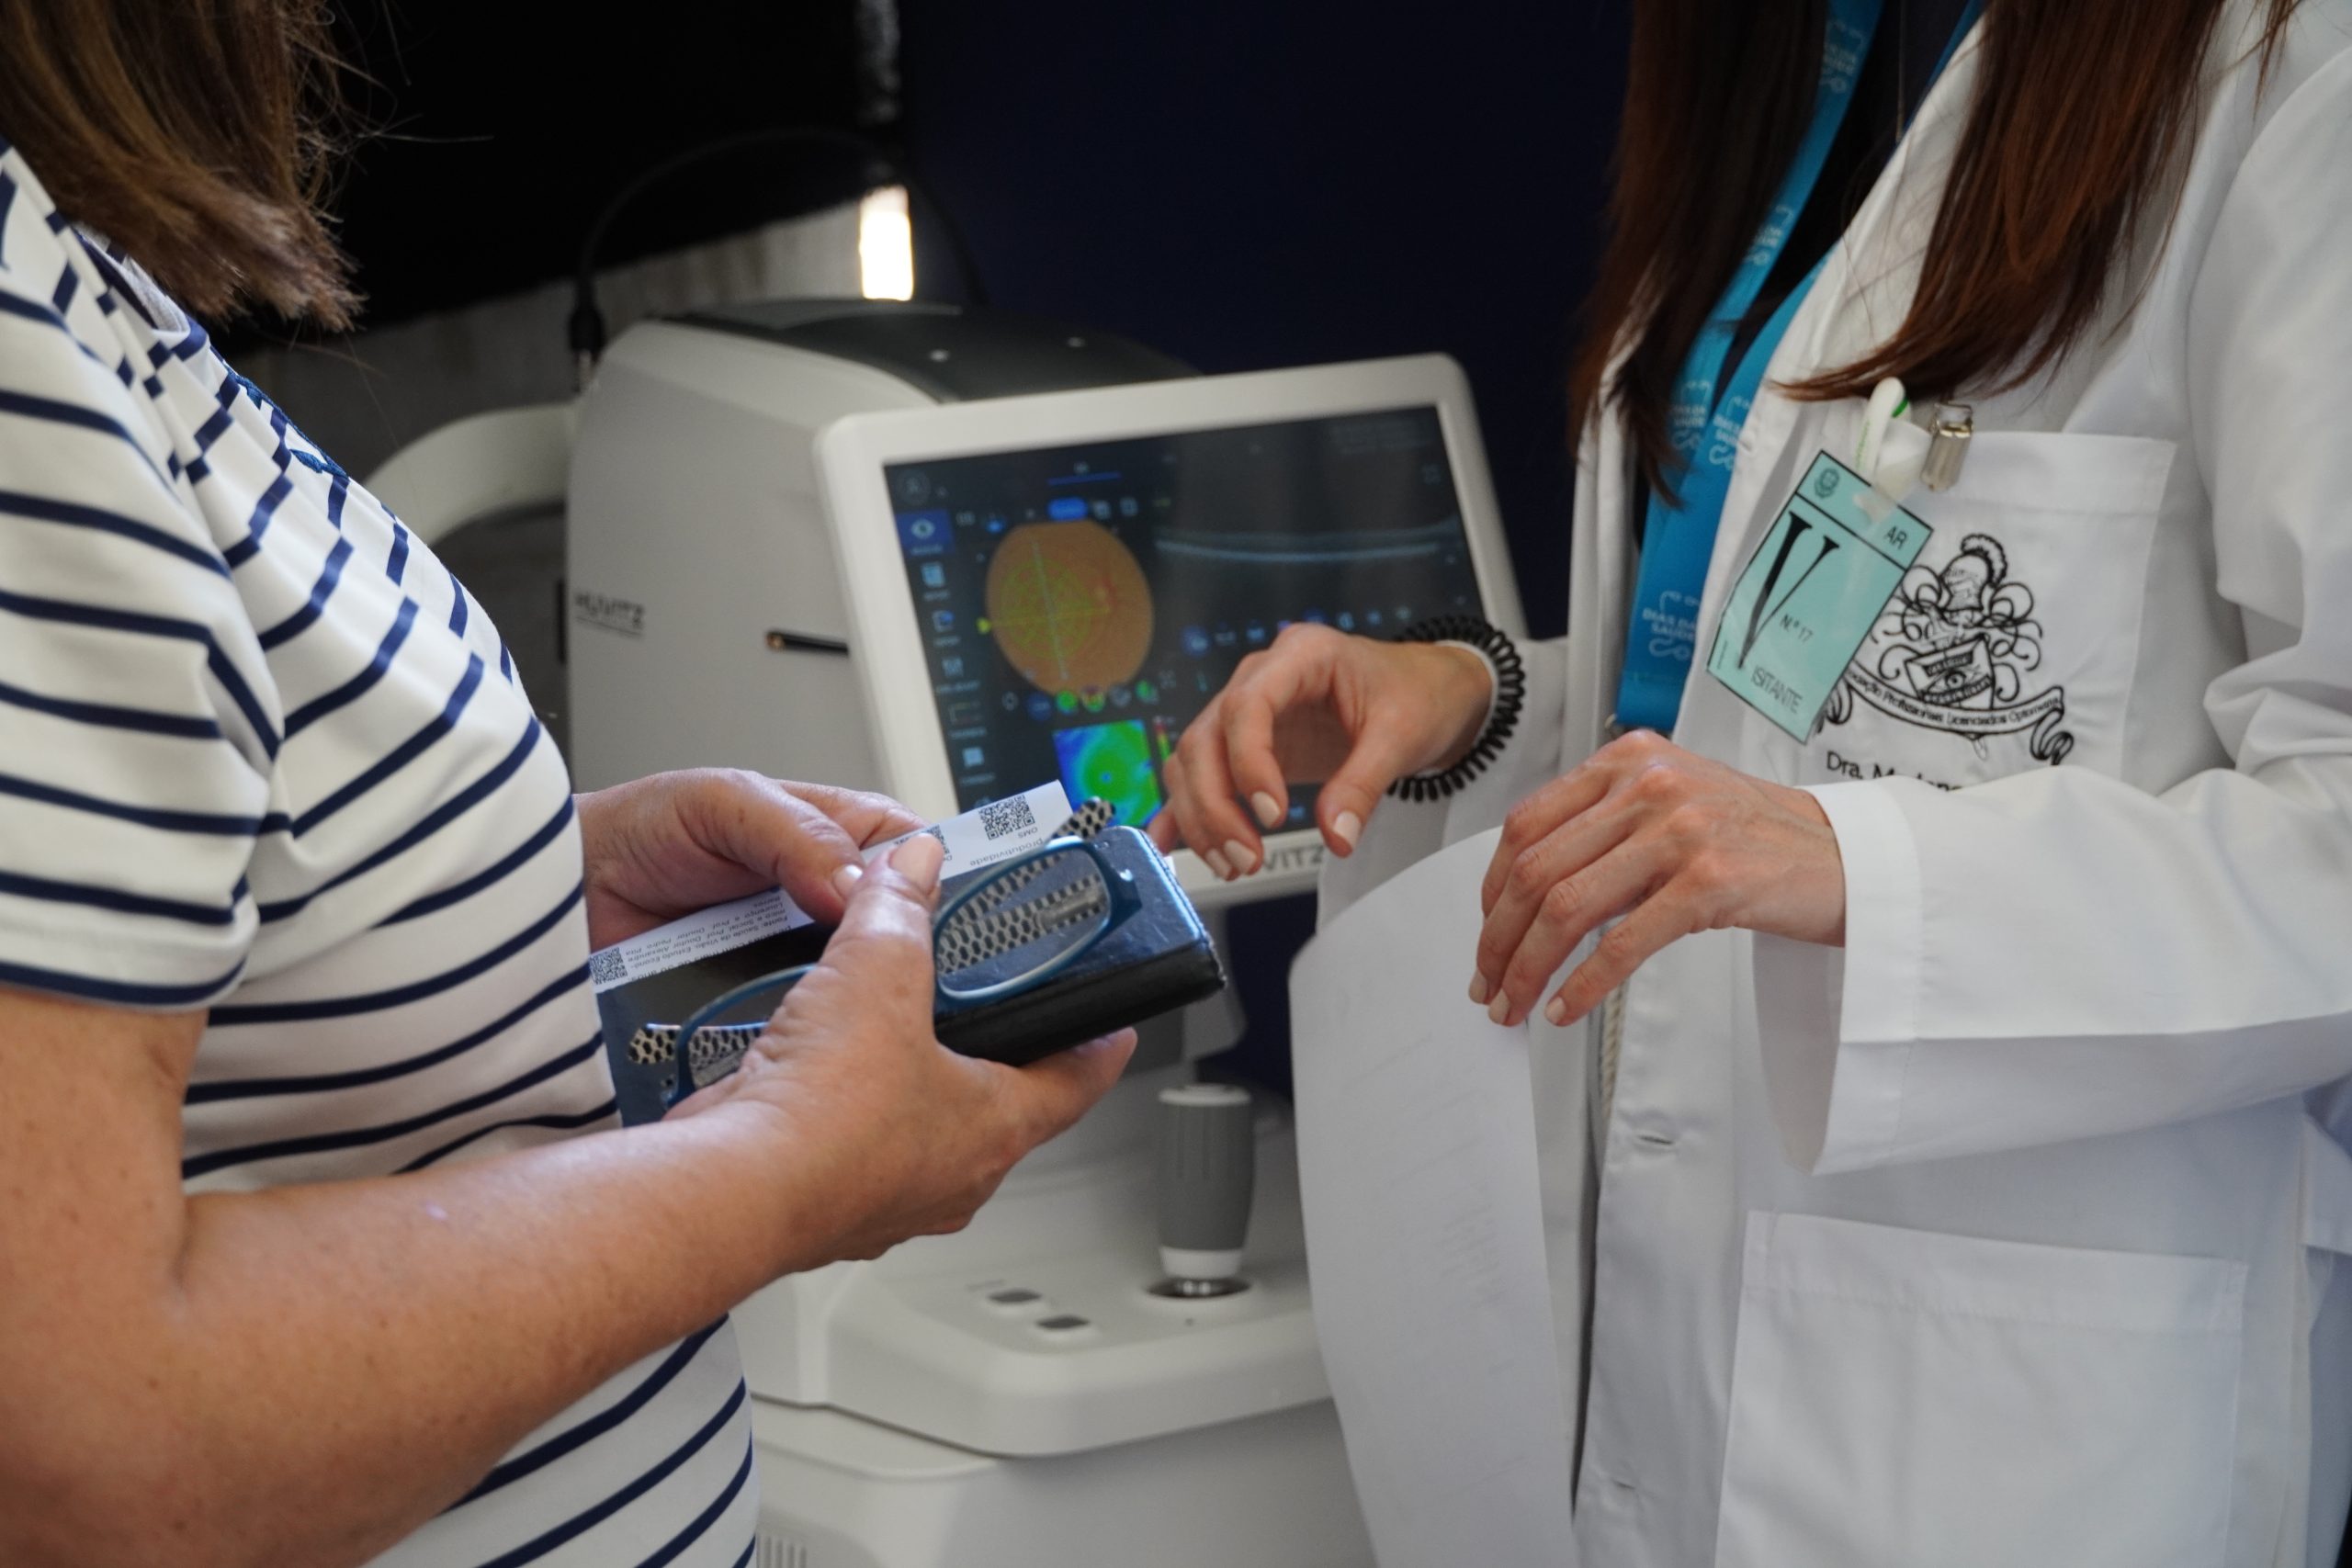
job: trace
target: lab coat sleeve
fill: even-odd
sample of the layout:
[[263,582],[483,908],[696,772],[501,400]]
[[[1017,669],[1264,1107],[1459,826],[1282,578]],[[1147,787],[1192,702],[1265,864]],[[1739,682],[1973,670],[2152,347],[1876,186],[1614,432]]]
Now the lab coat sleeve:
[[1498,825],[1512,805],[1562,771],[1566,644],[1564,637],[1522,648],[1526,690],[1518,726],[1492,766],[1446,800],[1425,803],[1384,799],[1352,854],[1344,860],[1326,854],[1318,882],[1318,925],[1326,923],[1400,871],[1444,847]]
[[2241,610],[2250,655],[2208,688],[2204,712],[2233,761],[2154,795],[2081,768],[2052,767],[1952,793],[1897,779],[1818,787],[1845,864],[1848,944],[1843,953],[1757,937],[1756,997],[1768,1091],[1791,1158],[1817,1173],[2013,1148],[2162,1125],[2308,1090],[2352,1073],[2352,443],[2342,431],[2352,389],[2352,52],[2307,78],[2272,114],[2240,168],[2189,296],[2186,344],[2191,443],[2212,504],[2219,591]]

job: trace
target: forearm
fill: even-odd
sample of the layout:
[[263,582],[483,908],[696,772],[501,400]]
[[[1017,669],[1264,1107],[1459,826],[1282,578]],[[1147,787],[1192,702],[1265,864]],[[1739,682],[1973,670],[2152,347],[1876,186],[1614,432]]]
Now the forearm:
[[1487,830],[1501,822],[1511,807],[1559,773],[1574,760],[1563,756],[1568,650],[1565,637],[1521,644],[1524,691],[1517,721],[1494,762],[1449,800],[1443,841],[1449,844]]
[[[1522,644],[1525,688],[1518,721],[1492,763],[1451,795],[1436,802],[1387,801],[1369,825],[1355,852],[1348,858],[1326,857],[1318,878],[1318,922],[1326,923],[1402,870],[1441,848],[1494,827],[1516,802],[1560,772],[1566,670],[1564,639]],[[1462,727],[1432,771],[1457,763],[1486,730],[1493,688],[1486,660],[1464,647],[1442,645],[1450,658],[1475,667],[1476,676],[1455,710]]]
[[1492,713],[1497,694],[1495,671],[1487,656],[1466,643],[1441,642],[1431,646],[1448,661],[1441,667],[1442,685],[1448,694],[1444,705],[1453,719],[1453,728],[1424,771],[1441,771],[1459,763],[1482,737]]
[[761,1107],[729,1106],[654,1127],[598,1135],[477,1164],[383,1179],[198,1198],[187,1204],[178,1254],[142,1293],[116,1290],[52,1306],[83,1321],[45,1325],[50,1339],[87,1352],[12,1393],[9,1425],[39,1440],[6,1449],[7,1517],[60,1526],[51,1540],[13,1542],[29,1561],[334,1563],[363,1562],[457,1500],[524,1436],[626,1366],[710,1322],[777,1272],[823,1260],[812,1215],[795,1213]]

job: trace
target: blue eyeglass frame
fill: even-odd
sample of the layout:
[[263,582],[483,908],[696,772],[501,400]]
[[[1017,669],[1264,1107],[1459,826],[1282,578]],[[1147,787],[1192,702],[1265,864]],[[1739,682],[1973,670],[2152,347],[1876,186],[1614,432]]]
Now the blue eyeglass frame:
[[[1013,860],[994,867],[940,908],[932,921],[933,955],[936,960],[938,932],[972,901],[1004,880],[1044,861],[1075,852],[1089,855],[1103,881],[1111,905],[1108,919],[1083,941],[1030,972],[973,991],[947,992],[933,979],[936,1000],[960,1006],[1018,994],[1045,982],[1082,958],[1144,906],[1131,873],[1114,865],[1102,848],[1089,840],[1072,837],[1054,840]],[[677,1077],[664,1101],[664,1111],[673,1110],[702,1087],[695,1083],[689,1045],[719,1015],[766,992],[787,989],[817,966],[804,964],[760,976],[731,987],[698,1009],[679,1028],[673,1050]]]

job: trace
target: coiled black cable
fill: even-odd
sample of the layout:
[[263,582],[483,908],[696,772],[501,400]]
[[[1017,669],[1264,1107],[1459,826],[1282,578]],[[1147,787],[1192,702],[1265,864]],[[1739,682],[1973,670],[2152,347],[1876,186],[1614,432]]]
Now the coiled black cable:
[[1476,742],[1464,756],[1442,771],[1398,778],[1388,789],[1391,796],[1420,803],[1450,797],[1480,775],[1500,754],[1518,724],[1525,696],[1524,665],[1509,635],[1476,615],[1443,615],[1424,619],[1395,634],[1394,641],[1428,643],[1456,642],[1479,649],[1493,666],[1497,683],[1489,717]]

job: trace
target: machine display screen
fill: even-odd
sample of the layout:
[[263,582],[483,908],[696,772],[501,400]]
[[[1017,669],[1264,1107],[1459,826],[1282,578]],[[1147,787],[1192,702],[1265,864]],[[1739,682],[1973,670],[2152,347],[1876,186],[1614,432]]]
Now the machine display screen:
[[[1410,409],[887,466],[886,474],[961,810],[1059,776],[1073,802],[1098,795],[1115,805],[1119,822],[1141,826],[1162,804],[1161,763],[1186,727],[1245,658],[1294,621],[1383,637],[1428,615],[1481,611],[1451,466],[1435,408]],[[1313,791],[1293,790],[1290,827],[1309,820]]]

